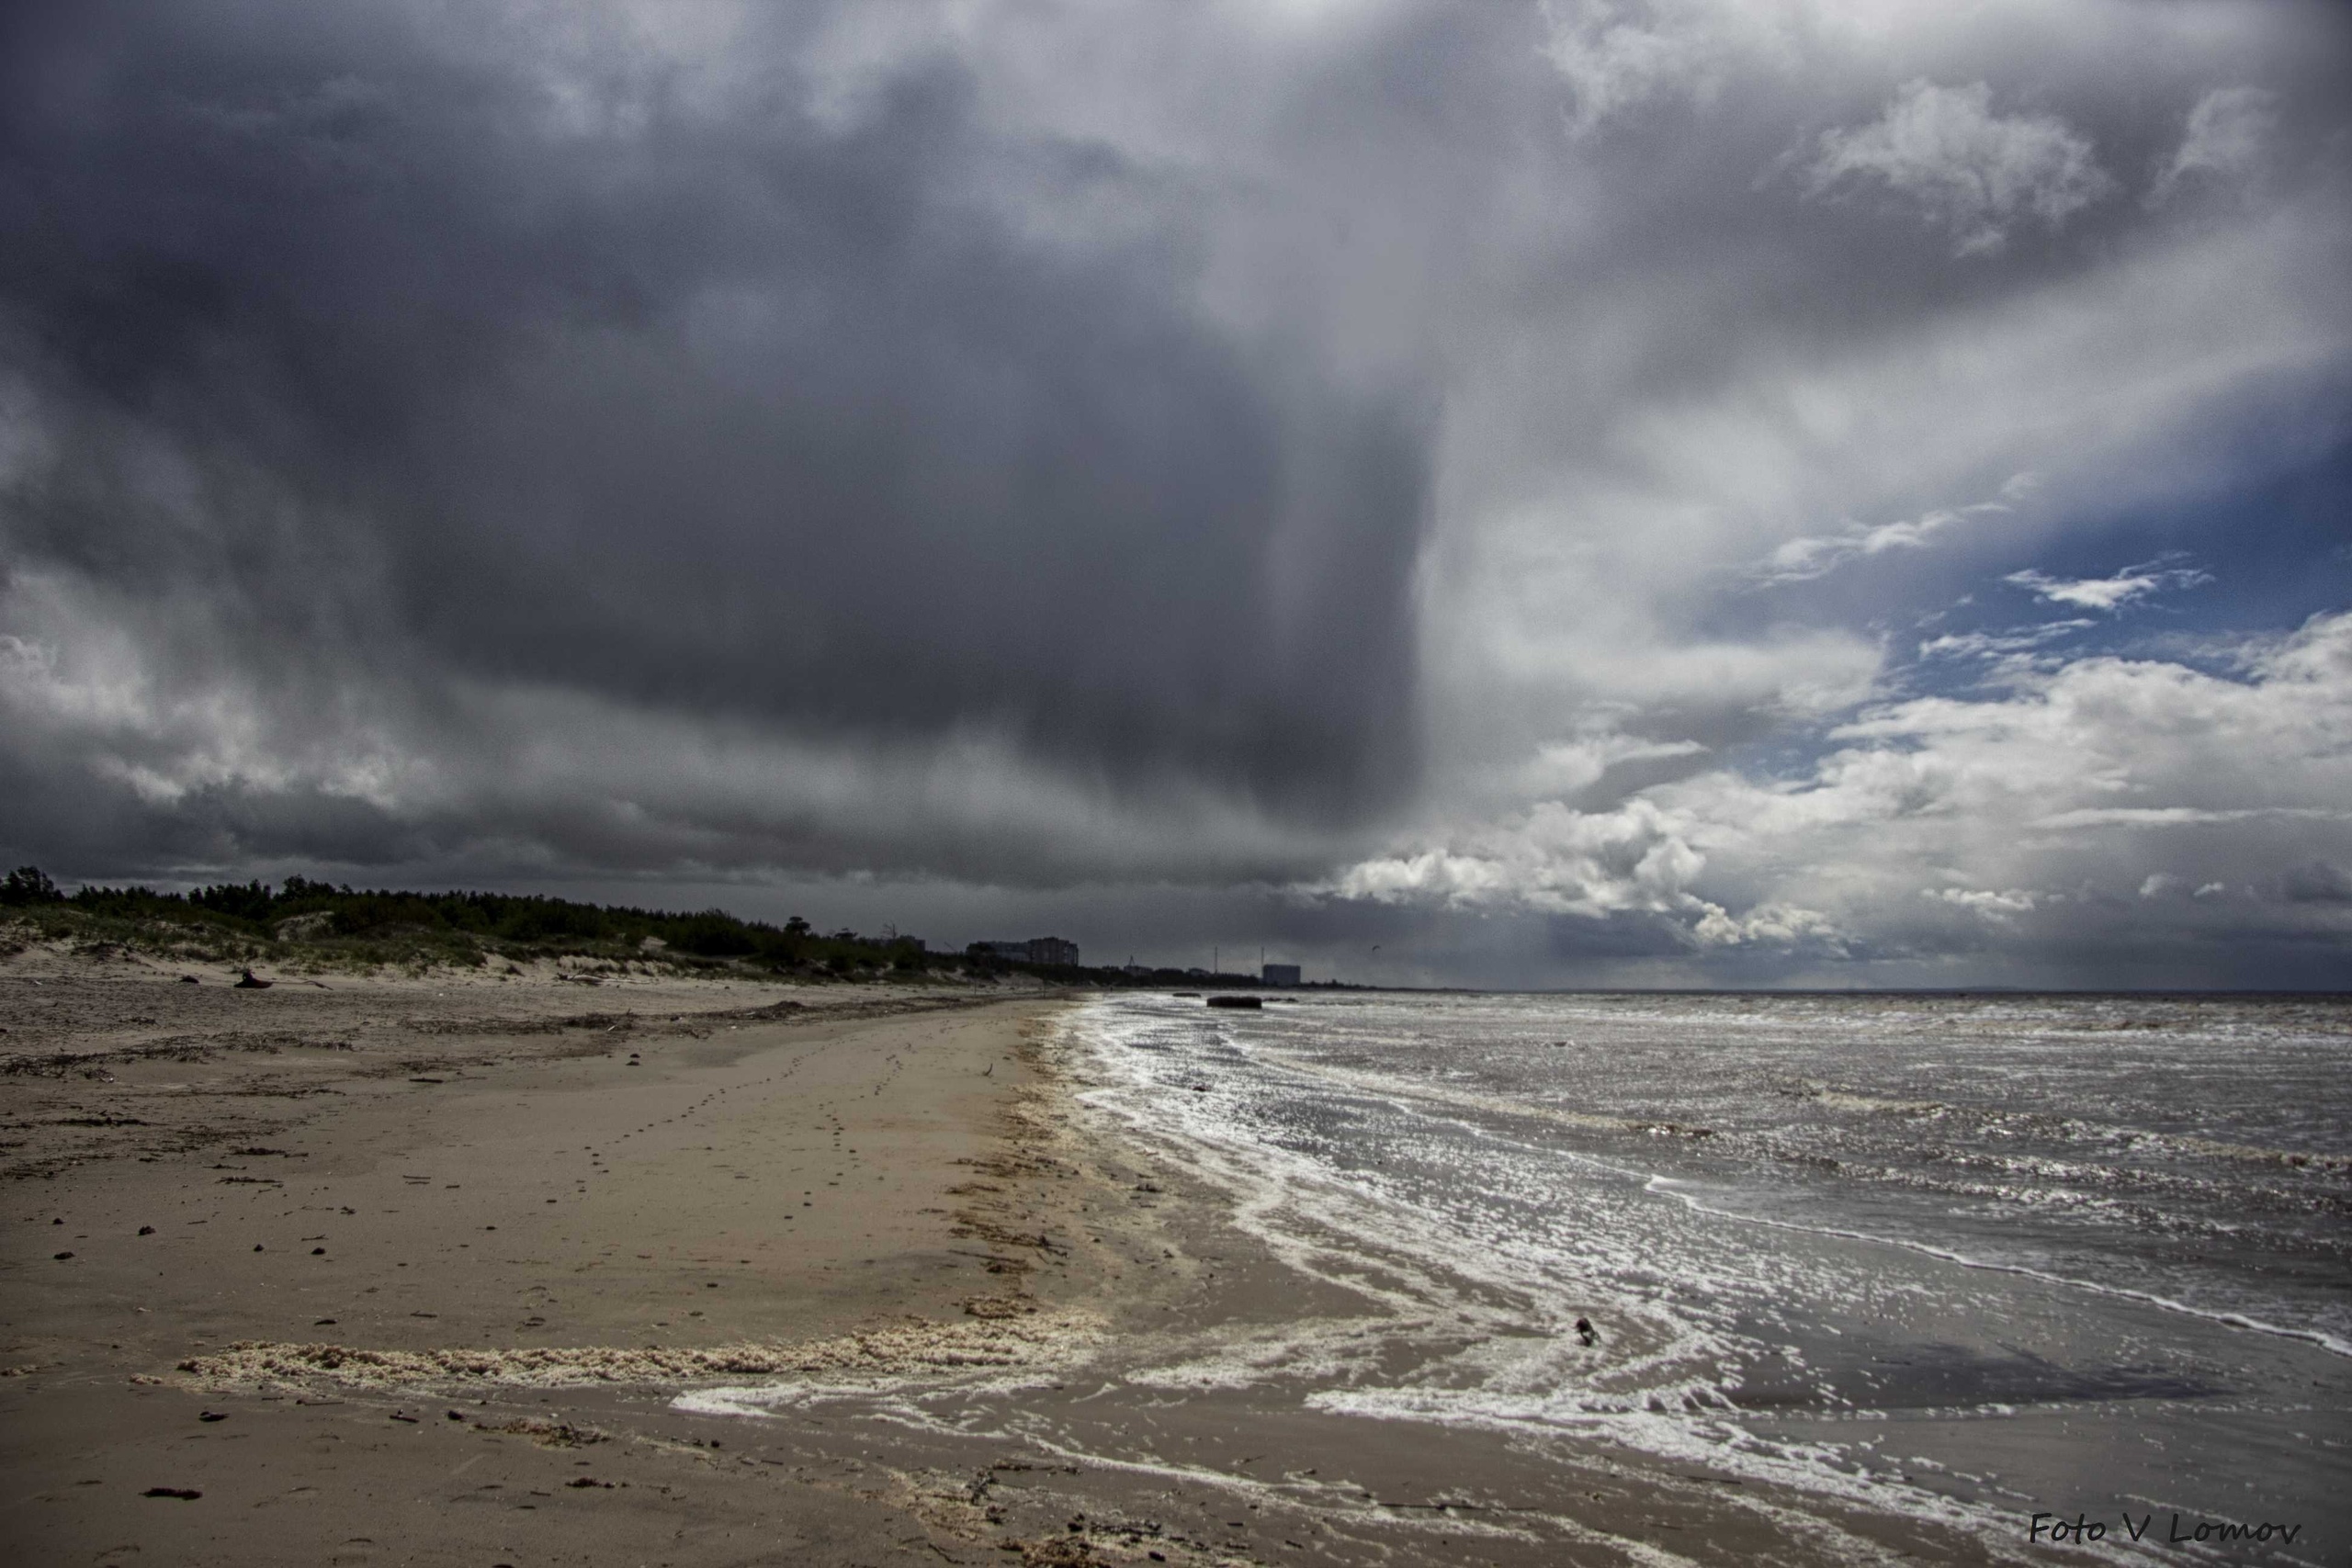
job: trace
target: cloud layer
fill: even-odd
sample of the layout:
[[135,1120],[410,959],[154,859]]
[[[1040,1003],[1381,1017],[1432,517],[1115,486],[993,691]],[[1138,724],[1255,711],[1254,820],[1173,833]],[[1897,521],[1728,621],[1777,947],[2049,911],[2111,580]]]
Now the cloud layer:
[[0,848],[68,876],[175,878],[322,865],[365,876],[898,889],[900,926],[1066,909],[1097,944],[1171,940],[1171,909],[1416,978],[1967,977],[2122,976],[2161,947],[2177,974],[2343,977],[2346,845],[2324,725],[2342,722],[2344,566],[2314,555],[2297,604],[2230,597],[2253,528],[2229,498],[2337,460],[2352,376],[2343,136],[2352,39],[2331,7],[1997,5],[1962,13],[1699,0],[1204,6],[583,6],[187,4],[14,7],[0,62]]

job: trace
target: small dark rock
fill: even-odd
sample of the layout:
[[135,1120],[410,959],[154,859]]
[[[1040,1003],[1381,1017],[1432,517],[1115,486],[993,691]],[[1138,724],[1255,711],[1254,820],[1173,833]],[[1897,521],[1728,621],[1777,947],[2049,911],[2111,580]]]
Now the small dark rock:
[[226,1413],[219,1413],[207,1410],[200,1413],[198,1418],[200,1422],[209,1423],[216,1423],[228,1418]]
[[72,1259],[75,1255],[72,1250],[56,1252],[53,1256],[55,1260],[63,1260]]
[[154,1227],[151,1225],[141,1225],[136,1233],[141,1236],[154,1234]]
[[195,1500],[201,1497],[202,1493],[197,1489],[164,1487],[151,1487],[144,1492],[142,1495],[153,1498],[171,1498],[182,1500]]

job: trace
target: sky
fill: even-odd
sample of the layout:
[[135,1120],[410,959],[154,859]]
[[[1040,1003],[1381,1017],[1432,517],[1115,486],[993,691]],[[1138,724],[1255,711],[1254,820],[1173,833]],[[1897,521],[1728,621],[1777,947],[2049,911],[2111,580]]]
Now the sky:
[[356,885],[530,890],[965,941],[1060,933],[1097,962],[1299,961],[1311,977],[1464,986],[2352,987],[2352,11],[2330,4],[1835,0],[1135,0],[805,4],[25,0],[0,18],[0,857],[75,884],[322,876]]

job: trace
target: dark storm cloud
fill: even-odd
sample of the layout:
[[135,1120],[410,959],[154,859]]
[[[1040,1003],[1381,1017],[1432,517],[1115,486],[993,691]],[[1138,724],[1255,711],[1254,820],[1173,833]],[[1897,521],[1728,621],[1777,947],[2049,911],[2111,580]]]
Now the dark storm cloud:
[[[809,12],[769,13],[733,52],[771,63],[716,80],[645,51],[616,19],[560,32],[555,13],[219,5],[16,9],[1,179],[0,290],[10,344],[37,396],[51,455],[8,498],[11,576],[58,575],[110,602],[182,674],[237,672],[288,731],[334,729],[352,685],[380,687],[448,770],[479,740],[439,694],[453,682],[593,694],[626,708],[768,727],[809,744],[893,745],[973,732],[1116,793],[1200,786],[1281,817],[1346,820],[1411,781],[1412,644],[1407,580],[1425,508],[1425,417],[1409,387],[1344,390],[1317,370],[1311,342],[1252,342],[1196,307],[1186,186],[1084,141],[1001,134],[978,118],[967,71],[940,54],[895,66],[843,104],[821,105],[793,55]],[[350,801],[327,810],[244,780],[174,799],[164,840],[377,859],[406,832]],[[1048,221],[1085,209],[1121,216],[1101,234]]]
[[[838,899],[857,917],[1002,935],[989,909],[1149,955],[1262,937],[1351,973],[1494,981],[2290,979],[2341,971],[2351,632],[2332,541],[2255,502],[2340,463],[2352,432],[2346,13],[2283,0],[1856,7],[1836,0],[1270,0],[1224,5],[317,5],[14,7],[0,51],[0,846],[71,877],[290,870]],[[2125,548],[2117,518],[2177,519]]]

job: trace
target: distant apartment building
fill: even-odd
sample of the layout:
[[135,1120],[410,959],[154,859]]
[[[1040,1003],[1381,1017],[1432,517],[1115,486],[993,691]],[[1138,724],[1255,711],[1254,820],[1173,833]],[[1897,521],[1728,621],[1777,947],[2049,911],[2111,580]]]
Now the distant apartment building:
[[1056,937],[1047,936],[1023,941],[978,942],[971,944],[970,951],[977,954],[1018,962],[1076,966],[1080,963],[1079,944]]
[[1261,983],[1268,986],[1280,987],[1295,987],[1301,985],[1301,967],[1297,964],[1267,963],[1261,966]]

